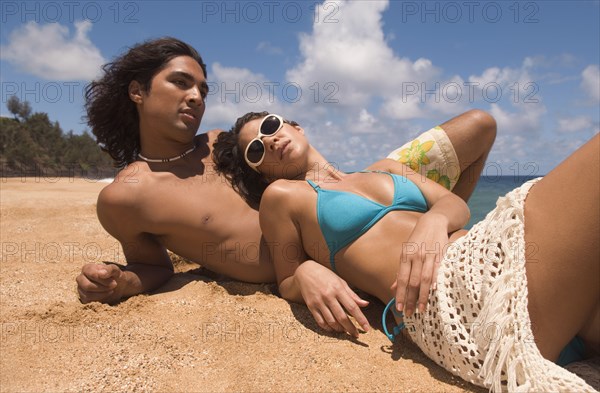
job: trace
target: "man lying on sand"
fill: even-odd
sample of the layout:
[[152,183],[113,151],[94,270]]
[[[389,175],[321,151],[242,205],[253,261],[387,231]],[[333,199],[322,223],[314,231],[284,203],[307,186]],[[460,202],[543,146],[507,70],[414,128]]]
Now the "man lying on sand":
[[[173,276],[173,266],[166,249],[214,271],[242,281],[258,283],[275,281],[274,267],[269,263],[268,249],[260,230],[257,207],[246,202],[232,187],[225,177],[216,171],[212,157],[213,144],[221,130],[196,135],[205,110],[205,100],[208,90],[205,65],[196,50],[175,38],[162,38],[137,45],[105,67],[103,77],[87,86],[86,105],[88,121],[97,140],[110,155],[121,170],[112,183],[103,189],[98,197],[97,215],[104,228],[121,243],[128,265],[122,270],[116,265],[86,264],[77,278],[79,296],[82,303],[93,302],[116,303],[121,299],[158,288]],[[393,152],[390,157],[409,164],[412,168],[443,184],[466,201],[472,193],[495,137],[495,120],[485,112],[474,110],[452,119]],[[316,321],[325,330],[345,331],[356,336],[357,329],[349,318],[350,313],[366,331],[370,327],[360,308],[367,305],[341,278],[323,266],[317,265],[296,277],[304,299],[314,315],[318,312],[323,318]]]

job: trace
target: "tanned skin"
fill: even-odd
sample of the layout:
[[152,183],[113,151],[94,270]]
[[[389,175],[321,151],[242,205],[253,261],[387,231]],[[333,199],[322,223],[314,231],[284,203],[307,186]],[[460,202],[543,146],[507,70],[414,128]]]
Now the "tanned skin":
[[[192,57],[178,56],[169,61],[153,78],[149,89],[144,89],[134,80],[129,85],[129,97],[136,104],[140,121],[141,155],[154,159],[170,158],[181,154],[195,145],[196,149],[181,159],[166,163],[150,163],[140,160],[131,163],[117,175],[113,183],[104,188],[98,197],[97,214],[102,226],[121,243],[127,262],[126,270],[114,265],[86,264],[77,278],[79,296],[83,303],[95,301],[113,304],[126,297],[153,290],[165,283],[173,274],[173,267],[166,249],[198,263],[211,270],[245,282],[275,282],[275,274],[260,230],[258,213],[241,198],[222,175],[216,173],[211,156],[213,144],[220,129],[196,135],[205,110],[205,99],[208,88],[202,69]],[[471,175],[461,177],[454,192],[466,201],[471,195],[495,138],[495,122],[487,113],[475,109],[441,124],[456,149],[462,171]],[[308,263],[297,276],[307,303],[333,308],[340,312],[318,324],[324,329],[357,333],[357,329],[349,318],[348,313],[366,330],[370,326],[361,310],[368,302],[359,298],[343,279],[321,266],[310,269]]]

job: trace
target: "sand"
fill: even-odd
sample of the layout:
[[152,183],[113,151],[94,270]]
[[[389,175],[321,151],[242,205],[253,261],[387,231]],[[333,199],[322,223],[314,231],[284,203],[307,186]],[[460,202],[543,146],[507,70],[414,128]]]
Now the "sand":
[[91,180],[62,178],[0,178],[0,238],[2,249],[0,265],[0,388],[2,392],[80,391],[233,392],[345,391],[358,392],[374,391],[433,392],[484,391],[453,376],[424,356],[417,347],[403,340],[392,345],[381,331],[380,317],[383,306],[372,298],[366,313],[374,329],[354,340],[343,334],[328,335],[319,329],[305,306],[289,303],[278,297],[272,284],[256,285],[235,282],[210,274],[195,264],[179,260],[176,265],[177,274],[161,289],[152,294],[135,296],[113,307],[97,303],[82,305],[77,299],[75,278],[84,263],[125,262],[118,243],[105,232],[97,220],[95,210],[97,194],[107,184]]

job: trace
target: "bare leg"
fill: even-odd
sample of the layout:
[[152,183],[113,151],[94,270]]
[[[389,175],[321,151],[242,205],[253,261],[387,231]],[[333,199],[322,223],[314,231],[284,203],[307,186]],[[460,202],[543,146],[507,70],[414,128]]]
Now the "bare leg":
[[555,361],[566,344],[578,333],[590,346],[597,346],[600,341],[600,330],[598,318],[600,293],[600,249],[598,243],[600,228],[600,133],[569,157],[530,190],[525,206],[525,239],[528,251],[526,269],[528,284],[528,306],[536,344],[545,358]]
[[440,125],[448,136],[457,154],[460,165],[461,176],[452,191],[466,201],[470,198],[479,179],[484,166],[485,162],[494,142],[496,134],[496,123],[493,117],[484,111],[478,110],[471,110],[460,115]]

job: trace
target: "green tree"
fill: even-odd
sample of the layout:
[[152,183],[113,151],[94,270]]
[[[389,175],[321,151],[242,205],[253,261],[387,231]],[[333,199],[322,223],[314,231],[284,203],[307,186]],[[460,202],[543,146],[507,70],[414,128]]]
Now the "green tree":
[[114,175],[114,171],[110,157],[100,149],[93,137],[88,132],[78,135],[70,131],[66,135],[62,130],[58,122],[52,122],[46,113],[31,113],[31,108],[28,102],[22,102],[15,96],[11,96],[7,103],[8,110],[14,115],[14,119],[8,118],[0,118],[0,159],[3,175],[31,173],[40,171],[65,176],[74,174],[89,177],[101,176],[105,177]]
[[112,172],[112,162],[106,153],[101,151],[94,139],[89,133],[85,132],[83,134],[77,135],[70,131],[66,136],[65,148],[63,157],[65,163],[73,167],[77,170],[81,170],[86,176],[102,176],[102,173],[108,173]]
[[31,107],[28,101],[21,102],[16,95],[12,95],[8,100],[6,105],[8,110],[14,115],[15,120],[19,121],[19,118],[23,120],[27,120],[31,114]]
[[0,126],[2,130],[0,134],[0,160],[7,169],[15,171],[34,167],[41,152],[39,146],[31,136],[29,129],[22,124],[12,119],[4,118],[0,118]]
[[29,131],[32,138],[38,147],[38,155],[35,160],[36,165],[55,167],[60,164],[60,156],[64,143],[62,131],[57,123],[52,124],[46,113],[33,113],[23,124]]
[[18,97],[14,95],[12,95],[8,100],[6,105],[9,112],[13,114],[14,118],[14,119],[18,121],[18,116],[21,109],[21,105],[20,101]]
[[21,118],[25,120],[27,120],[29,117],[31,113],[31,107],[28,101],[25,101],[20,104],[19,112],[18,113]]

